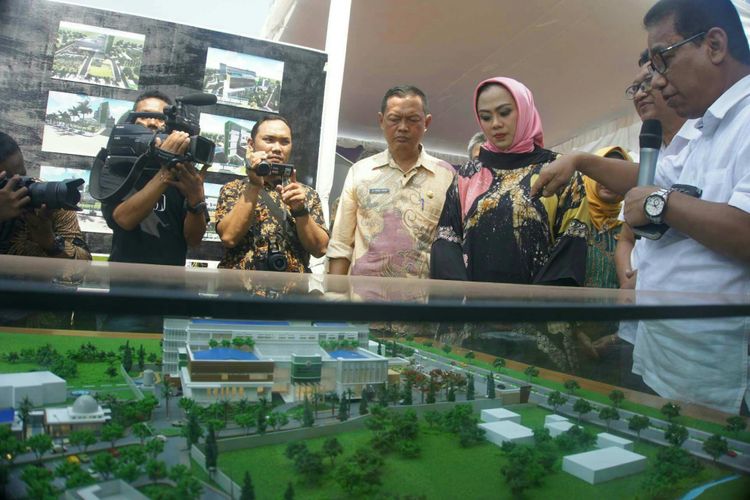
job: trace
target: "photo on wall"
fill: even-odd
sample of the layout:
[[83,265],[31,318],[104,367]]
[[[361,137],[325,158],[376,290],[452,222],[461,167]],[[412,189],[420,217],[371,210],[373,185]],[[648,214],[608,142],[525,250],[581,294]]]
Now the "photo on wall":
[[208,183],[204,183],[204,189],[205,197],[210,219],[207,225],[206,231],[203,238],[203,241],[220,241],[220,238],[216,232],[215,227],[216,222],[215,213],[220,192],[220,191],[223,186],[222,184]]
[[245,161],[246,145],[255,121],[217,115],[201,113],[200,120],[201,135],[213,141],[216,145],[213,165],[209,168],[209,172],[215,172],[245,176]]
[[81,190],[81,200],[79,204],[81,211],[77,212],[77,216],[80,228],[83,232],[90,233],[101,233],[108,234],[113,232],[107,225],[102,213],[101,202],[93,198],[89,191],[89,182],[90,170],[42,165],[40,168],[40,178],[47,182],[57,182],[72,179],[82,178],[86,182],[78,188]]
[[58,30],[52,69],[52,78],[134,90],[138,89],[145,35],[69,22],[61,21]]
[[285,62],[267,58],[213,48],[208,48],[203,88],[204,92],[208,92],[216,95],[219,103],[233,106],[277,113],[279,112],[280,96]]
[[94,157],[107,143],[112,129],[119,119],[132,109],[133,103],[128,101],[61,92],[50,91],[45,116],[45,121],[42,145],[42,151]]

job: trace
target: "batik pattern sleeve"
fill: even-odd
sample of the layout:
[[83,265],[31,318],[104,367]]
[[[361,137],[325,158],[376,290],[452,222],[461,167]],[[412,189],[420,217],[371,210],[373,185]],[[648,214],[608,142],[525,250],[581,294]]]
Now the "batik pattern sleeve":
[[325,219],[320,198],[317,192],[312,188],[306,185],[306,201],[310,215],[315,223],[318,224],[328,235],[329,232],[325,223]]
[[553,246],[546,263],[535,276],[533,282],[538,284],[583,286],[585,282],[587,243],[590,221],[584,183],[580,174],[576,172],[569,183],[557,198],[557,203],[549,212],[552,229]]
[[235,180],[226,184],[221,188],[215,211],[215,223],[217,227],[224,217],[231,211],[240,195],[244,184],[239,180]]
[[78,222],[76,212],[65,210],[55,210],[52,215],[54,233],[64,239],[64,250],[66,254],[77,260],[91,260],[91,256],[84,239]]
[[357,224],[357,218],[358,204],[355,189],[355,178],[353,167],[348,172],[343,188],[335,218],[335,223],[333,227],[331,236],[326,254],[329,259],[344,258],[351,262],[353,259],[355,232]]
[[463,255],[463,225],[458,187],[458,177],[456,176],[446,192],[445,202],[438,225],[436,237],[431,249],[430,262],[430,277],[434,279],[461,280],[466,281],[468,277]]

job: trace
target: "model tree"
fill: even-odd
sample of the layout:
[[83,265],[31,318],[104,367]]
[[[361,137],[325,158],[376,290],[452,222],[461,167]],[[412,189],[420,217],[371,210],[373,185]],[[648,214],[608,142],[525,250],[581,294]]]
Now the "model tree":
[[713,461],[716,462],[720,456],[726,454],[729,450],[728,444],[727,440],[718,434],[714,434],[703,442],[703,449],[708,455],[712,457]]
[[580,390],[580,386],[577,381],[572,379],[569,379],[564,382],[564,387],[569,394],[571,395],[575,395],[575,393],[579,388]]
[[472,351],[470,351],[465,354],[465,358],[469,359],[470,360],[475,359],[476,357],[475,353]]
[[514,446],[507,455],[507,460],[505,464],[501,469],[502,474],[514,497],[522,497],[524,492],[529,488],[540,485],[547,474],[539,461],[533,448],[526,446]]
[[587,414],[593,410],[593,408],[589,401],[581,398],[579,398],[575,403],[573,407],[574,412],[575,412],[579,415],[578,422],[580,423],[583,415]]
[[452,347],[448,344],[444,344],[442,347],[442,351],[446,354],[448,354],[452,351]]
[[104,373],[112,379],[114,379],[117,375],[117,370],[114,364],[110,363],[107,367]]
[[615,389],[609,393],[609,398],[615,408],[620,408],[621,404],[625,399],[625,394],[621,390]]
[[506,365],[506,363],[505,359],[500,357],[496,357],[493,362],[492,364],[493,368],[497,370],[499,374],[502,371]]
[[284,494],[284,500],[294,500],[295,496],[295,494],[293,486],[291,482],[291,480],[288,484]]
[[93,431],[86,429],[82,430],[77,430],[70,433],[69,437],[69,441],[71,445],[75,446],[79,446],[79,451],[86,453],[88,447],[96,443],[97,439]]
[[101,439],[104,441],[109,441],[111,445],[111,449],[115,447],[116,442],[124,436],[124,430],[123,426],[117,423],[113,422],[109,422],[102,427],[101,434]]
[[142,473],[140,466],[136,463],[130,462],[119,462],[114,472],[115,477],[119,478],[129,483],[131,483],[138,479]]
[[349,419],[349,405],[348,398],[343,395],[340,399],[339,408],[338,420],[343,422]]
[[194,444],[197,444],[203,435],[203,431],[198,418],[195,412],[191,412],[187,414],[186,425],[182,429],[182,436],[186,438],[187,446],[188,451]]
[[109,453],[99,453],[94,456],[92,460],[92,468],[94,471],[99,473],[106,479],[110,478],[116,468],[117,464],[113,456]]
[[256,496],[255,497],[254,487],[252,481],[251,476],[249,471],[245,471],[242,488],[240,496],[240,500],[255,500]]
[[308,398],[307,399],[307,395],[304,400],[302,426],[305,427],[312,427],[315,421],[311,405]]
[[218,449],[214,427],[210,424],[208,428],[208,433],[205,444],[205,466],[210,472],[216,468],[218,456]]
[[161,380],[162,382],[162,396],[164,400],[165,408],[165,412],[167,419],[169,416],[169,403],[172,396],[171,390],[171,386],[167,377],[163,376]]
[[434,404],[436,401],[436,385],[435,381],[431,375],[428,385],[428,389],[426,403],[429,404]]
[[129,344],[129,340],[127,340],[123,350],[122,357],[122,365],[125,371],[128,373],[131,371],[133,363],[133,354],[132,349]]
[[146,352],[145,349],[142,344],[140,344],[137,353],[137,363],[138,369],[141,373],[144,369],[145,365]]
[[468,373],[467,378],[467,385],[466,400],[474,400],[475,398],[475,380],[473,375]]
[[486,386],[486,394],[487,398],[491,399],[495,399],[496,398],[496,394],[494,382],[494,379],[491,373],[487,373]]
[[569,399],[563,395],[558,391],[553,391],[548,394],[547,403],[553,408],[553,412],[557,413],[557,408],[564,405]]
[[200,498],[203,490],[202,482],[195,478],[188,467],[182,464],[178,464],[169,469],[168,475],[169,478],[176,483],[174,498],[189,500]]
[[359,408],[359,415],[365,415],[369,413],[368,404],[368,399],[366,396],[365,392],[363,391],[360,401]]
[[673,422],[673,420],[679,417],[681,409],[680,405],[676,403],[672,402],[668,402],[660,410],[662,414],[666,417],[669,422]]
[[219,342],[216,339],[212,338],[208,341],[209,348],[213,349],[218,347],[219,346]]
[[598,417],[606,422],[606,427],[609,432],[610,429],[611,421],[615,420],[619,420],[620,416],[619,413],[615,407],[603,407],[600,411]]
[[404,385],[401,395],[402,405],[413,405],[413,384],[411,380],[407,380]]
[[726,419],[727,423],[725,429],[731,433],[736,437],[739,433],[745,430],[747,426],[747,422],[743,417],[739,416],[732,416]]
[[140,441],[142,447],[143,446],[147,437],[151,436],[153,434],[153,430],[148,423],[144,422],[139,422],[132,426],[131,430],[133,435],[137,437]]
[[145,468],[147,476],[153,481],[151,482],[156,482],[161,479],[167,476],[167,467],[165,462],[154,459],[149,459],[146,463]]
[[323,447],[323,453],[330,458],[332,468],[335,464],[335,457],[343,453],[343,448],[339,441],[338,441],[336,437],[330,437],[324,442]]
[[146,443],[145,450],[148,454],[150,454],[153,459],[156,459],[164,450],[165,446],[164,442],[156,438],[152,438]]
[[529,366],[524,370],[524,374],[526,375],[528,381],[531,382],[533,378],[537,377],[539,374],[539,370],[534,366]]
[[681,447],[684,442],[688,439],[689,435],[687,428],[681,425],[675,423],[671,423],[667,429],[664,434],[664,439],[668,442],[673,446],[677,447]]
[[22,440],[25,440],[28,435],[28,425],[30,412],[33,410],[33,404],[28,396],[24,396],[19,406],[18,410],[22,423]]
[[649,417],[640,415],[633,415],[628,421],[628,428],[633,431],[636,432],[638,440],[640,440],[640,435],[642,431],[649,427],[650,423]]
[[37,434],[26,440],[27,446],[33,451],[36,456],[38,462],[40,462],[43,455],[48,452],[52,450],[53,446],[52,438],[46,434]]
[[52,471],[44,467],[25,467],[21,475],[21,479],[27,484],[26,493],[28,498],[38,499],[57,498],[58,493],[52,484],[54,477]]

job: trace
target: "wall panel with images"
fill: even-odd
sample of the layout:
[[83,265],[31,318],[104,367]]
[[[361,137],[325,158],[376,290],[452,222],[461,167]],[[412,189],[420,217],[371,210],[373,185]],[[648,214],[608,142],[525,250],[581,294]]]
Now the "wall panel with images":
[[[106,145],[113,126],[129,111],[138,95],[145,90],[158,89],[173,97],[204,91],[217,95],[218,104],[200,108],[201,134],[216,142],[216,160],[207,177],[206,195],[214,208],[220,186],[244,173],[245,142],[254,123],[266,114],[282,114],[293,125],[293,152],[291,162],[297,167],[299,180],[313,186],[316,177],[325,76],[326,54],[313,50],[126,14],[40,0],[3,0],[0,4],[0,129],[14,137],[23,151],[29,173],[52,181],[76,175],[87,180],[95,154]],[[100,208],[83,186],[83,200],[86,205],[78,217],[93,252],[108,254],[112,235],[102,218]],[[203,245],[189,254],[192,259],[219,260],[222,250],[211,221]]]

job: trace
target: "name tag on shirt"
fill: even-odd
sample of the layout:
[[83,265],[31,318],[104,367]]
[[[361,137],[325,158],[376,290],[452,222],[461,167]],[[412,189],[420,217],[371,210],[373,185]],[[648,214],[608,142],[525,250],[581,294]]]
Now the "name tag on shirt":
[[390,192],[390,189],[388,188],[373,188],[369,189],[369,191],[370,194],[386,194]]

